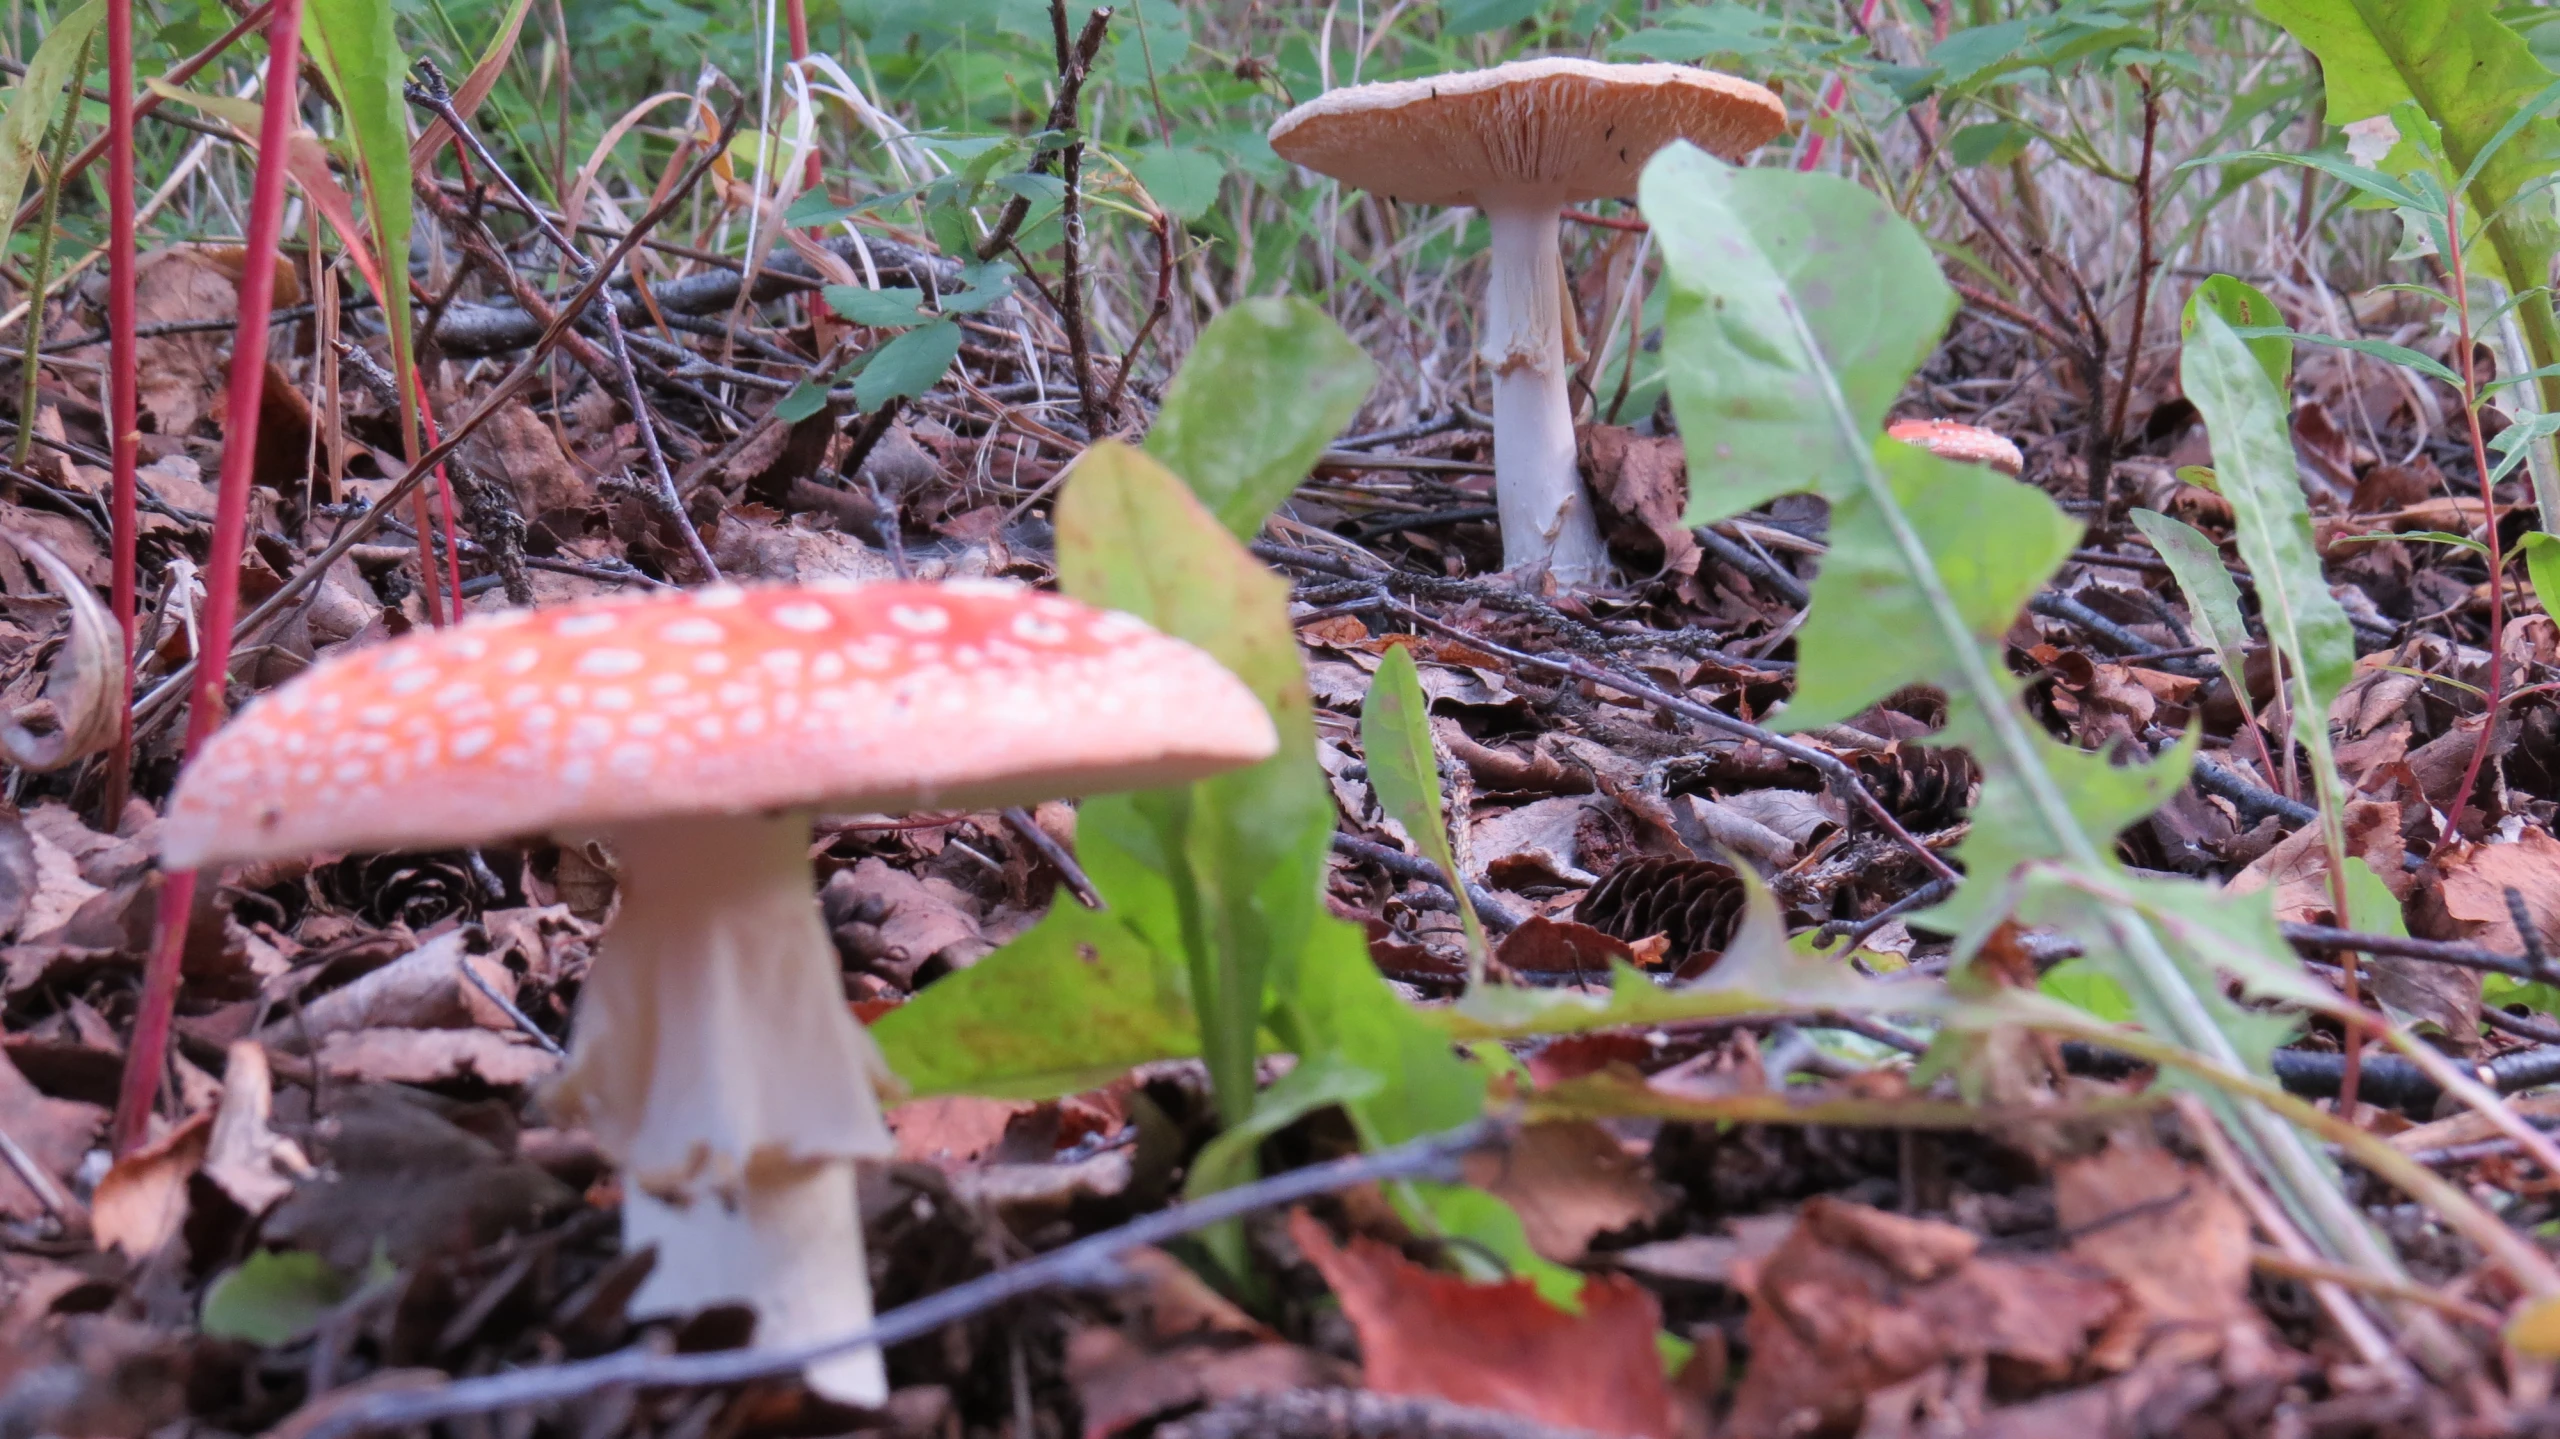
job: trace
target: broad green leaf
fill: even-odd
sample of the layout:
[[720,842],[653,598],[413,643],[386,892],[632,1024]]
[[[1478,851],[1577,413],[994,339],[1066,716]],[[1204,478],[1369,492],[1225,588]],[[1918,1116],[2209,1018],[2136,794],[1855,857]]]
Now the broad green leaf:
[[[2546,96],[2555,77],[2487,0],[2259,0],[2258,8],[2320,59],[2330,124],[2340,125],[2381,116],[2413,100],[2436,129],[2445,161],[2461,173],[2440,177],[2448,183],[2466,183],[2469,221],[2488,220],[2489,245],[2480,248],[2471,272],[2507,279],[2512,290],[2546,281],[2560,233],[2549,197],[2521,198],[2560,166],[2560,126],[2544,114],[2514,124]],[[2537,365],[2560,363],[2560,334],[2548,296],[2535,296],[2520,314]],[[2560,410],[2560,385],[2545,382],[2543,410]],[[2383,162],[2386,169],[2415,157],[2406,142]]]
[[[1962,662],[1951,646],[1990,644],[2007,631],[2027,600],[2077,543],[2081,528],[2046,497],[1986,467],[1947,461],[1910,445],[1882,440],[1874,451],[1903,513],[1936,558],[1938,574],[1966,627],[1961,639],[1948,637],[1934,621],[1927,598],[1911,581],[1908,564],[1884,512],[1870,496],[1854,492],[1834,501],[1829,551],[1813,585],[1811,608],[1799,635],[1798,691],[1776,720],[1783,728],[1803,729],[1841,722],[1907,683],[1939,683]],[[1975,697],[1951,689],[1954,702],[1970,706]]]
[[[2181,338],[2193,332],[2195,311],[2200,307],[2210,308],[2237,331],[2284,330],[2288,321],[2272,300],[2251,285],[2225,273],[2208,277],[2189,297],[2181,321]],[[2288,333],[2259,334],[2248,339],[2248,345],[2280,392],[2289,384],[2293,349]]]
[[2560,536],[2546,531],[2527,533],[2522,543],[2530,583],[2546,615],[2560,617]]
[[966,262],[960,270],[964,288],[939,298],[938,307],[943,314],[964,314],[980,312],[1009,295],[1017,272],[1008,262],[998,261]]
[[1301,299],[1255,299],[1229,308],[1204,329],[1191,355],[1172,383],[1146,445],[1147,453],[1185,481],[1227,529],[1241,538],[1255,535],[1270,512],[1304,480],[1316,460],[1353,417],[1375,381],[1376,369],[1364,352],[1322,311]]
[[1029,1099],[1052,1098],[1102,1084],[1139,1064],[1195,1055],[1200,1041],[1180,958],[1160,951],[1131,926],[1133,896],[1106,890],[1111,909],[1098,913],[1070,903],[1056,903],[1037,925],[969,968],[949,973],[871,1028],[892,1071],[915,1097],[960,1094]]
[[1242,1123],[1224,1131],[1202,1148],[1191,1164],[1184,1186],[1186,1195],[1203,1196],[1248,1181],[1252,1176],[1254,1151],[1262,1142],[1309,1114],[1328,1107],[1350,1107],[1375,1096],[1386,1086],[1384,1076],[1358,1062],[1340,1046],[1300,1057],[1290,1071],[1258,1094],[1251,1115]]
[[926,392],[943,377],[957,356],[963,333],[955,323],[939,319],[896,336],[869,356],[855,382],[856,405],[865,413],[874,412],[893,399],[911,399]]
[[1147,192],[1166,213],[1185,222],[1198,220],[1216,202],[1226,171],[1226,163],[1219,155],[1197,147],[1157,144],[1137,151],[1130,159],[1131,168]]
[[1249,1116],[1254,1092],[1254,1052],[1266,978],[1287,993],[1291,970],[1315,920],[1332,816],[1332,799],[1314,756],[1312,706],[1286,605],[1287,583],[1261,566],[1174,474],[1145,453],[1105,441],[1080,458],[1060,497],[1056,521],[1061,588],[1090,603],[1130,613],[1208,652],[1244,680],[1272,712],[1281,740],[1276,756],[1261,764],[1188,786],[1088,804],[1079,824],[1080,845],[1125,851],[1156,868],[1171,891],[1178,928],[1161,931],[1157,942],[1185,959],[1221,1113],[1231,1125]]
[[2200,313],[2182,352],[2181,379],[2186,395],[2206,420],[2223,495],[2233,505],[2237,543],[2258,591],[2262,620],[2270,640],[2296,672],[2304,692],[2296,712],[2315,719],[2302,726],[2306,743],[2353,670],[2354,648],[2349,619],[2329,591],[2314,542],[2309,513],[2286,420],[2288,407],[2247,347],[2218,314]]
[[833,284],[823,287],[822,294],[829,307],[839,316],[855,324],[882,327],[901,327],[922,324],[926,318],[922,310],[924,296],[921,290],[909,287],[886,287],[876,290],[854,285]]
[[[1664,354],[1670,392],[1685,440],[1691,485],[1686,524],[1702,524],[1753,508],[1780,494],[1811,489],[1835,500],[1855,490],[1866,447],[1893,399],[1942,334],[1957,303],[1924,239],[1877,195],[1846,179],[1774,169],[1738,170],[1684,143],[1656,155],[1640,181],[1641,205],[1661,249],[1668,283]],[[1835,383],[1858,435],[1855,446],[1832,425],[1827,394]],[[1788,314],[1799,314],[1820,352],[1809,354]]]
[[1360,735],[1369,784],[1386,814],[1397,822],[1446,878],[1457,902],[1468,945],[1470,985],[1481,984],[1489,947],[1449,840],[1441,799],[1438,751],[1430,728],[1427,703],[1409,647],[1396,644],[1383,657],[1362,705]]
[[775,417],[787,424],[797,424],[822,410],[828,402],[829,384],[824,378],[803,380],[797,384],[776,403],[774,410]]
[[199,1328],[209,1338],[238,1340],[264,1346],[283,1345],[310,1331],[353,1287],[317,1254],[295,1251],[260,1251],[216,1278],[207,1290],[199,1318]]
[[1448,37],[1464,37],[1521,23],[1539,14],[1547,0],[1449,0],[1443,8],[1441,32]]
[[2218,548],[2207,537],[2180,520],[2149,510],[2136,508],[2129,517],[2166,563],[2188,602],[2191,633],[2214,652],[2216,663],[2234,696],[2250,694],[2244,674],[2248,637],[2238,585],[2224,565]]
[[[410,66],[397,41],[392,0],[306,0],[303,16],[304,44],[329,82],[348,125],[361,175],[374,250],[386,277],[407,275],[414,205],[404,80]],[[381,297],[391,329],[404,410],[415,401],[407,374],[409,363],[409,294],[405,284],[389,283]]]
[[1947,150],[1949,156],[1959,167],[1968,168],[1989,165],[2004,165],[2022,153],[2034,137],[2032,132],[2015,122],[1999,121],[1965,126],[1948,137]]
[[89,0],[66,13],[51,27],[29,61],[20,82],[7,92],[5,112],[0,112],[0,246],[6,243],[43,139],[62,110],[64,89],[76,80],[72,72],[104,14],[105,0]]

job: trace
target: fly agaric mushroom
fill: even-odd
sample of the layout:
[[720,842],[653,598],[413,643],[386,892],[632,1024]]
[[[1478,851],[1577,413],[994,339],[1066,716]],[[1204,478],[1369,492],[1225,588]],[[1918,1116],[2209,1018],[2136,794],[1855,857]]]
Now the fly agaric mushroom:
[[[632,1303],[635,1314],[680,1313],[723,1302],[753,1306],[762,1343],[787,1344],[853,1331],[872,1317],[851,1161],[892,1151],[875,1092],[884,1061],[846,1005],[834,949],[813,898],[809,812],[989,807],[1105,790],[1175,785],[1272,755],[1275,727],[1254,694],[1207,655],[1132,618],[1003,584],[700,590],[509,613],[331,659],[249,706],[211,740],[179,781],[164,827],[163,862],[176,869],[345,849],[441,848],[536,832],[603,839],[619,862],[621,904],[581,995],[569,1064],[553,1095],[623,1168],[625,1245],[656,1245],[658,1262]],[[810,1382],[830,1397],[877,1405],[887,1392],[879,1352],[859,1349],[812,1366]]]
[[1887,432],[1889,438],[1923,448],[1944,459],[1964,463],[1983,464],[2015,479],[2023,473],[2023,455],[2011,441],[1993,431],[1945,419],[1904,419],[1889,424]]
[[1560,57],[1512,62],[1486,70],[1337,89],[1288,111],[1271,127],[1269,142],[1284,159],[1374,193],[1418,204],[1471,206],[1484,211],[1490,231],[1491,275],[1478,356],[1491,371],[1497,502],[1507,571],[1544,565],[1562,585],[1592,584],[1607,575],[1608,556],[1578,469],[1565,351],[1569,310],[1561,264],[1560,217],[1565,205],[1634,193],[1642,167],[1660,148],[1684,139],[1729,159],[1741,156],[1784,129],[1785,109],[1776,95],[1756,83],[1673,64],[1612,64]]

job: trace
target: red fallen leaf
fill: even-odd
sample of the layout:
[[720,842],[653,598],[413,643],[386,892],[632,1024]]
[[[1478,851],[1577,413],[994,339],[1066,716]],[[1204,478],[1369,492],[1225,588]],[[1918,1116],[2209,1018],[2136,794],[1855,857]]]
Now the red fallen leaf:
[[1289,1219],[1292,1237],[1330,1284],[1361,1338],[1367,1387],[1378,1392],[1430,1396],[1521,1415],[1553,1426],[1604,1434],[1670,1439],[1679,1431],[1655,1340],[1661,1313],[1652,1295],[1621,1275],[1597,1276],[1585,1282],[1581,1315],[1568,1315],[1543,1301],[1526,1278],[1482,1285],[1422,1268],[1383,1243],[1356,1236],[1347,1249],[1335,1246],[1321,1224],[1300,1209]]
[[1550,1041],[1528,1055],[1525,1062],[1534,1084],[1541,1089],[1605,1070],[1614,1063],[1640,1068],[1656,1059],[1657,1045],[1644,1034],[1621,1029],[1564,1036]]
[[1540,973],[1578,973],[1605,984],[1614,961],[1622,961],[1647,969],[1659,963],[1667,946],[1662,936],[1649,936],[1635,946],[1584,923],[1533,916],[1503,938],[1495,952],[1495,960],[1513,970]]

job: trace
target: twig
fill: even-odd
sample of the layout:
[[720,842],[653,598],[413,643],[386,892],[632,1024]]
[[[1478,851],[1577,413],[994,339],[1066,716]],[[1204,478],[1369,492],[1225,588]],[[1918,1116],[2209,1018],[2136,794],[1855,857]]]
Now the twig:
[[[1448,890],[1448,880],[1435,863],[1359,837],[1337,832],[1332,837],[1333,850],[1348,857],[1375,864],[1399,878]],[[1511,902],[1469,881],[1466,889],[1487,929],[1504,932],[1517,928],[1523,921],[1511,906]]]
[[1158,213],[1150,221],[1158,248],[1158,267],[1155,291],[1149,314],[1121,356],[1110,393],[1104,405],[1105,412],[1117,417],[1127,388],[1132,367],[1154,330],[1169,314],[1172,296],[1172,278],[1175,262],[1171,219]]
[[457,957],[457,968],[468,983],[497,1006],[517,1027],[547,1053],[556,1058],[564,1058],[567,1052],[546,1033],[510,999],[489,983],[470,962],[469,956]]
[[2543,978],[2529,959],[2482,946],[2393,935],[2359,932],[2335,927],[2288,923],[2279,926],[2284,938],[2297,947],[2315,951],[2347,950],[2423,960],[2529,979]]
[[4,1128],[0,1128],[0,1158],[57,1221],[67,1224],[71,1221],[73,1202],[43,1168]]
[[2555,973],[2538,927],[2520,889],[2514,886],[2505,886],[2503,895],[2511,921],[2517,932],[2524,957],[2535,978],[2546,983],[2560,982],[2560,973]]
[[[646,233],[676,211],[725,153],[725,144],[734,134],[741,110],[735,106],[723,119],[718,144],[708,147],[667,195],[641,216],[592,278],[563,300],[556,322],[530,346],[530,353],[487,391],[480,404],[386,488],[375,507],[358,517],[324,549],[309,559],[234,627],[235,635],[252,633],[284,612],[332,566],[388,519],[388,510],[430,477],[435,468],[535,378],[567,329],[606,286],[604,280]],[[136,722],[143,721],[183,689],[197,662],[191,659],[133,706]]]
[[1344,1389],[1267,1392],[1229,1401],[1157,1429],[1158,1439],[1596,1439],[1589,1431],[1558,1428],[1513,1413],[1469,1407],[1444,1399]]
[[[1060,287],[1061,317],[1067,337],[1080,414],[1090,435],[1104,434],[1106,415],[1099,406],[1093,383],[1090,342],[1084,313],[1082,267],[1085,235],[1080,190],[1084,142],[1078,127],[1080,94],[1092,55],[1069,44],[1066,0],[1049,0],[1059,76],[1059,99],[1052,116],[1063,109],[1069,129],[1078,136],[1065,145],[1060,165],[1063,188],[1061,198],[1063,253]],[[1093,12],[1096,20],[1106,23],[1111,12],[1107,7]]]
[[1941,877],[1923,885],[1898,899],[1875,914],[1859,921],[1832,921],[1821,926],[1819,933],[1825,943],[1835,938],[1846,938],[1843,953],[1854,951],[1888,922],[1914,910],[1933,904],[1953,893],[1955,885]]
[[2273,815],[2295,826],[2314,822],[2319,817],[2315,808],[2250,782],[2234,772],[2202,756],[2198,756],[2193,763],[2191,776],[2196,788],[2231,801],[2244,819],[2252,822],[2266,815]]
[[[1062,83],[1045,120],[1044,133],[1057,134],[1073,130],[1077,118],[1081,85],[1095,58],[1113,12],[1109,6],[1093,9],[1072,46],[1061,45],[1058,68]],[[1001,256],[1013,242],[1029,212],[1030,196],[1016,193],[1000,213],[998,221],[976,248],[975,257],[982,262]],[[1046,174],[1058,152],[1045,150],[1034,156],[1028,171],[1032,174]],[[1052,9],[1052,25],[1063,24],[1063,10]]]
[[[616,304],[602,306],[602,319],[626,407],[631,412],[656,489],[655,500],[663,522],[676,532],[702,578],[711,583],[721,579],[719,568],[686,512],[658,437],[656,420],[643,395]],[[507,189],[583,283],[593,281],[600,272],[595,262],[544,218],[452,103],[450,89],[434,63],[422,57],[417,64],[425,84],[409,83],[405,92],[410,101],[425,107],[452,130],[458,143]]]
[[1810,592],[1800,580],[1728,538],[1711,526],[1699,526],[1691,532],[1699,545],[1719,560],[1765,586],[1780,599],[1799,610],[1810,603]]
[[2144,339],[2151,280],[2158,263],[2155,255],[2153,166],[2159,115],[2159,94],[2150,74],[2138,66],[2132,69],[2143,90],[2143,136],[2140,162],[2135,181],[2137,205],[2138,261],[2134,281],[2133,309],[2123,354],[2122,371],[2110,417],[2105,428],[2105,446],[2089,469],[2087,497],[2093,512],[2093,523],[2104,525],[2110,497],[2110,482],[2115,454],[2120,449]]
[[1107,908],[1104,898],[1068,850],[1039,826],[1033,814],[1019,806],[1012,806],[1000,812],[1008,827],[1059,873],[1062,880],[1081,905],[1090,910],[1100,911]]
[[643,1350],[357,1399],[311,1426],[300,1439],[332,1439],[367,1430],[402,1429],[446,1418],[572,1400],[618,1389],[729,1385],[790,1373],[820,1359],[860,1348],[894,1346],[1050,1288],[1109,1285],[1124,1279],[1118,1256],[1258,1212],[1359,1185],[1409,1178],[1458,1179],[1457,1159],[1508,1136],[1507,1123],[1482,1118],[1446,1132],[1369,1154],[1302,1168],[1149,1214],[892,1311],[861,1330],[799,1345],[693,1354],[662,1354]]

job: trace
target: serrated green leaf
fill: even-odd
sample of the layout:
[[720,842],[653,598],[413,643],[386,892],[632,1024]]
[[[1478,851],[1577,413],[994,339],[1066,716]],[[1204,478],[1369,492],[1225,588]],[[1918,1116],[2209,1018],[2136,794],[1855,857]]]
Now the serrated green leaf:
[[104,0],[88,0],[60,17],[39,44],[18,84],[7,92],[5,112],[0,112],[0,245],[8,240],[37,154],[63,106],[64,88],[74,81],[73,70],[105,12]]
[[801,380],[775,404],[773,414],[786,424],[796,424],[820,412],[828,404],[829,384],[824,378]]
[[1382,658],[1363,703],[1360,724],[1362,751],[1370,786],[1385,813],[1396,821],[1441,871],[1457,901],[1468,948],[1470,986],[1482,983],[1489,946],[1450,843],[1441,800],[1438,752],[1429,724],[1428,706],[1409,647],[1396,644]]
[[2086,958],[2074,958],[2063,962],[2046,971],[2039,979],[2037,988],[2048,996],[2076,1006],[2107,1022],[2128,1023],[2134,1019],[2133,1006],[2122,985]]
[[2280,392],[2289,384],[2292,360],[2292,344],[2283,312],[2263,292],[2226,273],[2209,276],[2189,297],[2181,321],[2181,338],[2193,332],[2198,307],[2210,308],[2237,331],[2258,332],[2246,342]]
[[967,314],[980,312],[1009,296],[1017,273],[1010,263],[998,260],[966,263],[961,267],[962,289],[940,298],[939,307],[944,314]]
[[[1662,253],[1668,287],[1663,361],[1688,455],[1690,494],[1685,524],[1702,524],[1753,508],[1780,494],[1810,489],[1836,500],[1854,491],[1865,460],[1831,426],[1826,391],[1834,379],[1862,436],[1872,436],[1906,379],[1935,346],[1957,303],[1925,241],[1878,196],[1847,179],[1774,169],[1738,170],[1685,143],[1657,154],[1639,182],[1642,206]],[[1800,313],[1820,354],[1808,354],[1786,313]]]
[[870,355],[855,382],[856,403],[863,412],[874,412],[893,399],[911,399],[926,392],[944,376],[956,358],[963,335],[958,326],[947,320],[938,320],[900,334]]
[[2249,695],[2244,661],[2249,640],[2238,585],[2223,563],[2219,550],[2209,538],[2180,520],[2150,510],[2135,509],[2129,517],[2165,562],[2187,601],[2192,634],[2213,650],[2216,663],[2234,696]]
[[834,313],[855,324],[882,327],[901,327],[919,325],[927,318],[922,311],[924,296],[920,289],[908,287],[886,287],[876,290],[854,285],[832,284],[823,287],[822,296]]
[[1375,364],[1323,311],[1297,298],[1256,299],[1228,308],[1204,329],[1190,357],[1172,383],[1146,445],[1146,452],[1182,478],[1230,531],[1248,538],[1308,474],[1316,459],[1350,421],[1375,382]]

